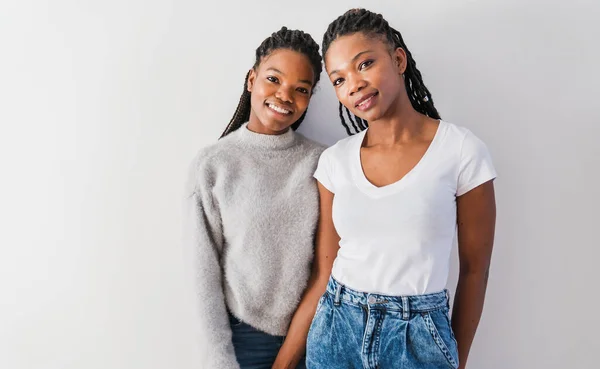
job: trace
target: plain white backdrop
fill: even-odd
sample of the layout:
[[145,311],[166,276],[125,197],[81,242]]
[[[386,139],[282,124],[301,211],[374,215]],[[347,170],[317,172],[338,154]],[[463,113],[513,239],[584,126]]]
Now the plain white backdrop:
[[[114,0],[4,1],[0,10],[0,369],[196,369],[199,351],[194,347],[194,315],[190,288],[186,281],[180,241],[180,204],[186,168],[197,149],[215,141],[233,114],[256,48],[263,39],[283,25],[308,31],[320,42],[328,23],[351,7],[362,5],[382,13],[405,37],[443,118],[471,129],[488,144],[500,176],[496,182],[498,209],[497,233],[486,307],[471,355],[469,368],[493,369],[514,368],[596,368],[600,350],[598,300],[600,145],[598,46],[600,3],[593,1],[524,0],[268,1]],[[329,145],[344,136],[332,88],[325,74],[300,132]],[[457,281],[455,265],[449,288]]]

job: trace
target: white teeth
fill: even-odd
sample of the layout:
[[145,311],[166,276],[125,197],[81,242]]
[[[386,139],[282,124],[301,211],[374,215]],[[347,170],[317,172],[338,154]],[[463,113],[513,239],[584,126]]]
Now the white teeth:
[[291,111],[281,108],[273,104],[267,104],[270,108],[279,113],[284,114],[291,114]]
[[372,96],[367,99],[363,101],[359,104],[357,105],[360,106],[366,103],[371,100],[374,96],[374,95]]

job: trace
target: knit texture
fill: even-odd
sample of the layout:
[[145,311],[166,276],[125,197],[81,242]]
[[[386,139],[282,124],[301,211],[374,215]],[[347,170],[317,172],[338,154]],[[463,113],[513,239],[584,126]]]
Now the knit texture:
[[240,320],[271,335],[285,335],[309,277],[314,245],[314,238],[318,216],[318,193],[313,175],[320,155],[324,147],[291,130],[281,135],[264,135],[249,131],[246,124],[214,144],[199,151],[192,163],[186,189],[184,223],[184,240],[192,266],[197,294],[197,308],[201,324],[198,328],[204,353],[202,369],[238,369],[231,338],[228,310]]

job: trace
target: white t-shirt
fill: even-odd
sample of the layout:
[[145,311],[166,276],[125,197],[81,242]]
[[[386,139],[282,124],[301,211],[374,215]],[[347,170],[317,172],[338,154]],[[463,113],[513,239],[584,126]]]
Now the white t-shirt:
[[399,181],[382,187],[375,186],[365,177],[360,160],[360,150],[366,131],[342,140],[323,152],[314,176],[325,187],[334,194],[332,220],[340,237],[340,249],[334,262],[332,274],[335,279],[355,290],[396,296],[403,295],[418,295],[442,291],[446,286],[449,269],[450,254],[456,235],[456,197],[464,194],[476,187],[496,177],[496,173],[487,146],[467,129],[441,120],[438,129],[429,147],[418,164]]

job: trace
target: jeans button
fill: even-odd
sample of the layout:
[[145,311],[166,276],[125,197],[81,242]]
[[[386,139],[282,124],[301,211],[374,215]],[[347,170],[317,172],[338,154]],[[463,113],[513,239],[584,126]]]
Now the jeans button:
[[368,299],[368,303],[370,304],[374,304],[378,301],[377,300],[375,296],[369,296]]

